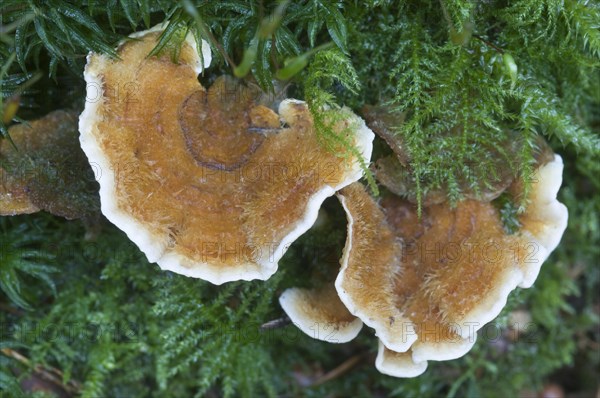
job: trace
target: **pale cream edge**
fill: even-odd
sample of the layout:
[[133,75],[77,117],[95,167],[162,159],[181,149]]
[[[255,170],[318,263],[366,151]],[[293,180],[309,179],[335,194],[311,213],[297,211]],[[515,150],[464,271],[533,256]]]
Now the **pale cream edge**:
[[[102,102],[101,98],[94,102],[86,100],[85,108],[79,120],[80,144],[96,174],[96,178],[100,186],[101,211],[110,221],[124,231],[128,236],[146,255],[150,262],[155,262],[165,248],[154,243],[157,239],[148,232],[143,225],[127,214],[119,209],[116,199],[114,171],[111,166],[110,162],[100,149],[100,144],[96,139],[95,134],[98,118],[97,111]],[[85,81],[89,85],[95,85],[99,90],[102,86],[102,81],[96,72],[88,66],[93,54],[89,53],[87,58],[88,62],[84,72]],[[104,64],[108,57],[101,55],[96,55],[96,62]]]
[[[289,245],[305,232],[312,227],[316,220],[322,203],[326,198],[331,196],[336,192],[352,183],[357,181],[364,175],[360,164],[357,160],[353,165],[346,178],[339,184],[333,187],[328,185],[316,193],[309,201],[305,216],[288,235],[283,238],[281,242],[275,250],[277,262],[285,253],[289,247]],[[369,162],[371,157],[373,146],[374,134],[366,125],[363,119],[352,113],[353,116],[360,125],[355,134],[355,144],[365,163]],[[279,110],[279,115],[288,113],[285,108],[289,107],[293,104],[304,104],[303,100],[287,99],[280,103]]]
[[484,297],[474,309],[464,316],[462,320],[457,321],[457,326],[456,333],[465,339],[469,339],[475,336],[478,330],[482,328],[483,326],[497,317],[505,306],[509,295],[523,279],[523,273],[517,268],[510,268],[502,275],[500,283],[496,286],[494,290]]
[[386,355],[386,347],[380,339],[379,341],[378,353],[375,362],[376,369],[383,374],[395,377],[410,378],[419,376],[424,373],[428,365],[427,361],[415,362],[412,356],[408,353],[400,358]]
[[[164,251],[165,245],[161,241],[161,237],[155,236],[146,230],[144,225],[131,216],[120,209],[116,200],[115,177],[109,159],[100,151],[100,144],[96,137],[98,118],[98,109],[103,101],[90,101],[86,100],[85,107],[79,119],[80,144],[90,164],[96,173],[96,177],[100,186],[101,209],[103,214],[114,224],[124,231],[127,235],[145,254],[150,262],[157,262]],[[100,90],[103,82],[97,71],[92,69],[89,64],[93,56],[97,57],[96,62],[101,65],[108,61],[108,57],[90,52],[87,57],[87,63],[84,73],[84,78],[87,84],[95,87]],[[202,72],[202,61],[198,55],[195,40],[189,33],[186,38],[187,43],[195,49],[196,59],[192,66],[197,73]],[[148,30],[134,33],[128,37],[138,38],[150,33],[164,30],[164,25],[158,25]],[[210,46],[203,40],[202,47],[204,61],[207,66],[211,63]],[[120,46],[126,41],[121,41]]]
[[[359,333],[362,328],[363,323],[359,318],[355,318],[353,321],[342,324],[330,320],[316,319],[306,316],[305,312],[301,310],[303,303],[300,292],[307,289],[293,288],[289,288],[283,292],[279,298],[280,305],[296,327],[309,336],[315,339],[325,341],[331,343],[345,343],[354,339]],[[334,331],[330,330],[331,326],[339,328]]]
[[428,360],[442,361],[455,359],[461,357],[471,350],[476,341],[477,335],[477,331],[489,322],[496,318],[505,306],[510,292],[515,289],[517,285],[523,278],[523,273],[517,268],[508,270],[503,276],[503,279],[497,287],[481,301],[477,308],[472,311],[462,320],[451,326],[453,331],[457,334],[457,339],[453,341],[446,340],[438,342],[426,342],[416,341],[411,348],[413,352],[413,359],[417,362]]
[[427,342],[425,343],[418,341],[413,344],[411,348],[412,352],[412,358],[414,362],[421,362],[429,360],[444,361],[460,358],[470,351],[476,342],[477,336],[476,334],[467,338],[458,338],[454,341]]
[[[164,251],[166,245],[160,242],[161,238],[153,235],[137,220],[120,209],[116,200],[115,176],[110,162],[100,150],[100,144],[97,140],[95,134],[98,121],[98,108],[101,104],[101,96],[99,91],[99,100],[94,102],[86,100],[85,107],[79,119],[80,144],[87,157],[90,164],[96,172],[96,177],[100,186],[101,211],[110,221],[124,231],[127,235],[146,255],[149,262],[157,262]],[[83,74],[87,85],[93,85],[100,91],[103,82],[96,70],[91,70],[89,63],[94,54],[90,52],[87,57],[87,64]],[[191,65],[198,74],[202,72],[202,61],[198,55],[194,37],[189,33],[186,37],[186,42],[195,50],[196,58],[194,65]],[[134,33],[128,37],[132,38],[140,38],[147,34],[164,30],[165,24],[159,24],[148,30]],[[203,41],[202,46],[203,55],[206,66],[210,65],[211,59],[210,47],[207,42]],[[101,55],[97,55],[97,62],[101,65],[108,61],[108,57]],[[117,48],[124,44],[125,40],[119,43]]]
[[[202,57],[199,56],[197,52],[198,48],[194,37],[191,33],[187,33],[185,40],[188,45],[194,49],[196,54],[196,61],[193,67],[197,75],[201,74],[203,70],[210,66],[212,59],[211,49],[209,43],[202,39]],[[163,31],[168,26],[168,22],[159,24],[147,30],[133,33],[128,36],[130,38],[139,38],[151,33]],[[126,40],[122,40],[118,46],[120,46],[126,42]]]
[[[504,276],[504,281],[496,290],[494,294],[465,316],[463,320],[457,323],[461,326],[460,335],[466,339],[474,336],[479,329],[498,316],[504,307],[511,291],[518,287],[528,288],[533,284],[539,273],[542,264],[558,244],[566,228],[568,219],[568,212],[565,206],[556,199],[556,195],[562,183],[562,176],[563,166],[562,159],[559,155],[555,155],[554,159],[540,168],[536,173],[538,179],[534,188],[538,196],[535,203],[531,203],[530,206],[540,206],[540,208],[548,208],[551,212],[547,215],[552,233],[551,237],[545,237],[542,242],[528,230],[522,232],[523,239],[530,243],[538,245],[538,249],[535,253],[524,272],[516,268],[510,269]],[[542,214],[547,213],[542,210]]]
[[[390,350],[403,353],[412,347],[414,362],[420,362],[430,360],[447,360],[461,357],[469,351],[475,342],[477,331],[489,322],[497,317],[504,307],[511,291],[518,287],[530,287],[537,277],[542,263],[557,246],[567,225],[568,217],[568,212],[565,206],[556,200],[556,195],[562,183],[562,173],[563,167],[562,158],[556,154],[554,160],[540,168],[537,173],[538,179],[537,183],[538,195],[536,205],[545,207],[552,213],[548,215],[552,235],[544,237],[543,243],[528,231],[524,231],[523,235],[529,237],[532,242],[539,245],[539,249],[524,274],[520,269],[514,268],[505,273],[503,282],[476,308],[458,322],[456,332],[463,338],[455,342],[433,343],[418,343],[416,333],[413,341],[407,347],[395,348]],[[348,239],[342,260],[342,269],[336,280],[336,287],[341,298],[353,314],[358,316],[369,326],[374,327],[372,322],[367,322],[368,316],[362,317],[353,310],[352,301],[341,287],[341,283],[351,247],[352,217],[347,207],[343,196],[338,195],[348,217]],[[382,342],[389,350],[390,345]]]
[[[540,235],[534,235],[531,231],[525,230],[522,234],[524,241],[536,244],[539,250],[532,254],[534,257],[528,262],[528,266],[525,270],[523,280],[518,287],[527,288],[532,286],[536,279],[543,263],[560,242],[568,223],[568,210],[564,204],[560,203],[557,199],[558,192],[562,183],[562,177],[564,165],[562,159],[559,155],[555,155],[553,160],[539,169],[536,174],[538,181],[536,193],[538,201],[537,217],[542,217],[548,220],[548,224]],[[549,182],[544,184],[538,184],[542,181]]]
[[336,279],[335,284],[336,289],[341,300],[351,313],[361,319],[368,326],[375,329],[377,335],[384,343],[390,349],[397,352],[406,352],[418,337],[413,323],[405,318],[400,319],[396,319],[395,324],[400,326],[400,333],[394,336],[390,332],[390,328],[382,327],[379,322],[357,308],[352,298],[343,287],[343,284],[353,244],[353,229],[354,219],[347,205],[346,199],[342,194],[337,195],[346,213],[347,219],[347,237],[341,261],[340,271]]
[[[357,161],[352,169],[348,172],[348,176],[339,184],[335,186],[326,185],[309,199],[304,216],[296,225],[293,230],[284,237],[274,250],[262,246],[258,263],[242,263],[225,273],[221,268],[205,263],[196,262],[193,267],[202,266],[198,268],[191,268],[181,267],[182,263],[186,262],[186,258],[176,253],[166,253],[158,262],[162,269],[167,269],[187,276],[204,279],[216,284],[220,284],[231,281],[240,280],[251,280],[255,279],[266,280],[276,272],[279,261],[292,243],[315,224],[320,208],[325,199],[331,196],[337,191],[361,178],[363,173],[360,165]],[[370,160],[373,144],[374,134],[366,125],[362,119],[355,115],[356,119],[361,124],[355,135],[357,148],[362,155],[365,162]],[[280,103],[279,114],[286,114],[285,108],[294,103],[304,104],[303,100],[287,99]],[[260,268],[256,269],[258,264]]]
[[[164,270],[169,270],[186,276],[203,279],[215,284],[238,280],[268,279],[277,269],[277,263],[292,242],[309,229],[316,220],[320,206],[326,198],[333,195],[336,191],[357,180],[362,176],[362,170],[358,164],[347,179],[336,187],[326,186],[315,194],[309,201],[304,217],[288,235],[284,237],[272,255],[264,254],[259,262],[261,269],[257,269],[254,263],[240,264],[224,273],[222,268],[212,266],[208,263],[196,262],[189,268],[181,265],[189,260],[174,252],[168,252],[162,236],[154,236],[139,222],[119,208],[116,199],[114,174],[109,161],[100,150],[94,134],[97,121],[97,110],[101,101],[93,102],[86,101],[85,109],[81,115],[79,125],[81,145],[91,165],[97,165],[100,171],[99,181],[102,213],[114,224],[124,231],[127,235],[146,255],[149,262],[155,262]],[[372,150],[373,132],[365,125],[364,121],[356,116],[361,123],[361,127],[357,132],[357,145],[364,158],[368,163]],[[94,84],[98,87],[102,87],[102,81],[95,72],[86,67],[84,75],[87,84]],[[195,51],[196,55],[194,69],[198,74],[202,72],[202,65],[193,36],[189,33],[186,39]],[[135,33],[129,37],[136,38],[164,29],[164,25],[158,25],[149,30]],[[205,65],[209,65],[211,60],[210,47],[203,41],[202,47]],[[302,102],[295,100],[285,100],[280,104],[280,108],[294,102]],[[105,56],[98,56],[105,62]],[[92,53],[88,57],[89,64]]]

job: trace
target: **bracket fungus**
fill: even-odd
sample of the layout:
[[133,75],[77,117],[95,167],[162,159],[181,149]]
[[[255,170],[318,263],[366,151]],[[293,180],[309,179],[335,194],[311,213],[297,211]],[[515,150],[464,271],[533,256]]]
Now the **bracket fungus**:
[[0,216],[10,216],[22,214],[29,214],[34,213],[40,210],[31,200],[28,195],[25,187],[17,181],[13,180],[7,171],[0,167]]
[[[397,111],[387,106],[375,106],[365,105],[360,111],[368,125],[376,135],[383,139],[393,153],[389,155],[380,157],[373,165],[372,170],[378,182],[394,194],[406,198],[413,203],[418,203],[416,182],[413,177],[413,171],[411,166],[412,156],[403,134],[398,134],[398,127],[404,124],[405,114]],[[517,152],[518,140],[515,132],[512,132],[513,140],[506,140],[503,145],[489,145],[486,149],[491,163],[484,166],[467,163],[471,170],[455,181],[455,188],[459,189],[462,196],[466,198],[488,202],[494,200],[511,185],[514,179],[514,172],[510,168],[507,161],[509,154]],[[447,184],[427,184],[427,179],[422,176],[420,187],[425,188],[420,194],[420,200],[423,206],[442,203],[447,199],[449,190]],[[462,126],[458,125],[443,133],[460,137]],[[480,181],[471,178],[478,175],[486,177]],[[541,139],[539,143],[542,147],[548,146]]]
[[296,288],[291,288],[284,291],[279,298],[280,304],[292,322],[306,334],[316,339],[332,343],[344,343],[350,341],[356,337],[362,328],[363,322],[358,318],[351,314],[340,300],[334,287],[330,285],[316,289]]
[[87,163],[85,157],[78,144],[77,135],[77,116],[74,112],[59,110],[50,113],[39,119],[15,125],[9,128],[10,142],[7,138],[0,143],[0,161],[3,167],[0,167],[0,215],[28,214],[43,210],[68,219],[74,219],[89,216],[98,210],[94,173]]
[[335,126],[336,133],[355,146],[360,156],[341,157],[328,151],[320,145],[310,112],[305,102],[289,99],[281,101],[276,112],[268,107],[250,84],[238,83],[229,78],[218,78],[207,91],[198,81],[198,75],[212,60],[207,42],[201,42],[202,58],[191,34],[184,41],[177,64],[167,56],[149,57],[162,30],[161,26],[137,34],[117,48],[118,59],[91,53],[84,73],[88,88],[86,107],[80,118],[81,145],[91,162],[99,164],[102,171],[99,181],[102,213],[125,233],[146,255],[150,262],[157,262],[161,268],[185,275],[204,279],[216,284],[237,280],[266,279],[276,271],[278,261],[292,242],[311,227],[324,200],[338,190],[359,179],[363,171],[360,164],[369,160],[374,136],[361,119],[345,108],[340,111],[349,116]]
[[[447,202],[426,206],[419,220],[415,204],[395,196],[386,197],[378,204],[358,182],[340,190],[338,196],[347,214],[348,232],[340,269],[335,285],[339,298],[351,314],[375,330],[380,343],[375,367],[382,373],[398,377],[416,377],[425,371],[429,360],[450,360],[465,355],[475,343],[478,330],[497,316],[505,305],[510,292],[518,287],[529,288],[536,279],[542,264],[558,244],[566,228],[568,216],[567,208],[556,199],[562,180],[562,159],[557,154],[538,160],[538,165],[532,177],[527,209],[519,217],[521,228],[512,235],[505,231],[499,212],[492,203],[469,199],[459,203],[452,209]],[[516,198],[522,193],[522,183],[514,182],[507,190]],[[306,305],[319,305],[312,298],[304,297]]]

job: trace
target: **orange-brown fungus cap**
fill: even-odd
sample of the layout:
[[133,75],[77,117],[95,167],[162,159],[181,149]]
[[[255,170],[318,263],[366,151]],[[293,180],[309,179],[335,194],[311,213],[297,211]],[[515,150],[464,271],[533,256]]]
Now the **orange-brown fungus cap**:
[[340,191],[338,196],[347,214],[348,222],[348,232],[339,274],[335,283],[340,298],[352,314],[362,319],[365,324],[375,329],[379,337],[398,351],[406,351],[416,338],[410,321],[396,305],[396,301],[394,280],[401,271],[401,263],[402,249],[392,230],[386,221],[383,212],[360,183],[354,183]]
[[323,286],[317,289],[291,288],[284,291],[279,299],[281,306],[295,325],[306,334],[316,339],[334,343],[342,343],[347,342],[355,338],[361,330],[363,322],[349,312],[339,298],[333,284]]
[[[411,164],[411,153],[406,143],[406,139],[401,132],[405,117],[405,113],[399,112],[388,106],[379,106],[365,105],[361,110],[367,124],[378,136],[382,138],[393,152],[393,155],[383,156],[376,160],[372,169],[378,182],[393,193],[408,199],[412,203],[418,202],[416,185]],[[464,198],[485,201],[491,201],[495,199],[510,186],[514,179],[514,172],[510,168],[506,157],[518,152],[518,140],[506,140],[502,148],[492,147],[487,148],[492,160],[491,165],[481,171],[476,164],[470,164],[472,176],[485,176],[485,183],[473,184],[473,178],[463,178],[456,181],[457,187]],[[427,188],[420,192],[420,204],[427,206],[445,202],[448,196],[448,187],[444,185],[432,189],[422,182],[421,186]],[[440,134],[460,135],[462,130],[460,125]]]
[[[314,257],[305,265],[304,270],[312,270],[311,274],[308,278],[311,282],[309,288],[288,288],[281,294],[279,301],[281,306],[294,325],[310,337],[332,343],[342,343],[347,342],[355,338],[362,328],[363,322],[349,311],[339,297],[334,285],[334,281],[339,272],[341,247],[343,236],[339,235],[339,241],[334,233],[339,232],[338,225],[328,224],[326,212],[322,208],[319,220],[313,228],[321,229],[326,225],[336,230],[319,231],[322,236],[328,236],[329,240],[326,247],[318,245],[314,247]],[[325,256],[319,256],[318,253],[329,253]],[[316,240],[320,243],[326,243],[321,239]],[[333,257],[329,256],[330,252]]]
[[378,352],[375,364],[376,368],[382,373],[390,376],[407,378],[412,377],[416,377],[424,373],[427,368],[427,361],[415,362],[411,350],[404,352],[397,352],[387,349],[381,340],[379,340]]
[[[556,155],[548,163],[540,165],[533,176],[529,205],[520,218],[521,229],[511,236],[505,232],[498,212],[492,204],[473,200],[461,201],[454,210],[447,204],[438,204],[426,208],[421,219],[417,219],[416,206],[395,196],[382,201],[383,212],[357,183],[341,191],[340,196],[348,215],[349,235],[345,256],[349,256],[336,282],[338,293],[351,312],[375,329],[379,338],[388,350],[402,353],[412,349],[412,361],[406,363],[408,374],[428,360],[447,360],[463,356],[474,344],[477,330],[497,316],[506,303],[508,294],[518,286],[529,287],[536,278],[542,263],[558,244],[567,224],[567,208],[555,199],[562,180],[562,159]],[[385,357],[387,350],[380,349],[377,365],[384,373],[401,375],[399,369],[405,358],[390,362]],[[395,252],[396,239],[402,243],[401,258],[388,253]],[[386,363],[393,367],[386,371]]]
[[[156,262],[164,269],[218,283],[236,280],[265,279],[274,273],[287,247],[313,224],[322,201],[339,189],[360,178],[362,171],[358,159],[337,157],[319,145],[310,113],[305,103],[294,100],[282,100],[277,113],[262,103],[256,90],[228,78],[218,78],[207,91],[198,81],[197,75],[210,61],[209,46],[203,43],[203,65],[191,35],[184,42],[178,63],[173,63],[169,56],[147,57],[157,42],[160,28],[135,34],[136,39],[118,46],[119,60],[91,53],[84,74],[89,87],[86,108],[80,119],[81,144],[90,161],[101,165],[100,194],[103,213],[138,245],[151,262]],[[347,110],[348,118],[336,126],[338,133],[354,144],[366,162],[370,157],[373,134],[360,119]]]
[[9,127],[9,132],[12,142],[7,139],[0,142],[0,162],[4,167],[0,169],[0,215],[12,215],[30,213],[42,210],[70,219],[85,217],[98,210],[97,196],[95,192],[97,188],[93,173],[80,148],[77,137],[77,114],[69,111],[54,111],[40,119]]

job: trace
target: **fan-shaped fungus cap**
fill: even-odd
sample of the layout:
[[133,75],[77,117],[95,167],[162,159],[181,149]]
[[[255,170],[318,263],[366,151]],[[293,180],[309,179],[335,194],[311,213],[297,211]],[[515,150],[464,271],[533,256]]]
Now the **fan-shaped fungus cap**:
[[291,288],[284,291],[279,299],[281,306],[293,323],[302,331],[311,337],[332,343],[344,343],[356,338],[362,327],[362,321],[350,313],[340,300],[333,285],[329,285],[316,289]]
[[[337,245],[342,243],[343,233],[333,224],[327,223],[327,213],[325,209],[321,209],[319,217],[312,230],[319,230],[322,238],[315,238],[315,242],[324,243],[322,237],[328,237],[327,247],[318,246],[318,253],[329,253],[333,255],[319,256],[315,250],[312,260],[306,266],[311,269],[310,279],[314,282],[310,288],[288,288],[281,294],[279,301],[282,308],[293,323],[303,332],[313,338],[332,343],[345,343],[355,338],[362,328],[363,322],[358,318],[350,313],[340,299],[334,286],[334,280],[339,271],[340,255],[342,248]],[[328,227],[336,230],[322,230]],[[334,236],[339,232],[340,236]]]
[[[405,114],[387,106],[376,106],[366,105],[360,110],[368,126],[380,137],[385,141],[394,154],[376,159],[372,169],[379,183],[395,194],[406,198],[413,203],[417,203],[417,188],[412,175],[413,171],[410,165],[411,161],[411,153],[402,134],[398,134],[398,128],[404,124]],[[486,182],[478,185],[472,178],[463,178],[456,181],[456,186],[465,198],[483,201],[491,201],[495,199],[510,186],[514,179],[514,174],[508,165],[506,154],[516,153],[519,140],[506,140],[501,150],[495,147],[487,148],[491,156],[492,163],[481,171],[473,170],[471,177],[479,175],[486,175]],[[448,195],[448,187],[444,185],[433,189],[427,188],[420,192],[420,203],[426,206],[445,202]],[[460,135],[463,127],[458,125],[448,131],[447,134]],[[429,185],[421,183],[421,187]]]
[[[348,214],[349,231],[344,263],[335,285],[340,297],[352,313],[374,328],[386,349],[400,353],[412,349],[412,361],[407,361],[404,355],[397,357],[380,348],[378,362],[380,368],[392,362],[390,373],[402,374],[401,367],[406,365],[406,374],[430,360],[447,360],[463,356],[474,344],[477,330],[497,316],[506,303],[508,294],[518,286],[529,287],[536,278],[542,263],[559,242],[567,223],[567,208],[555,199],[562,180],[562,159],[556,154],[549,163],[540,165],[535,172],[531,188],[530,203],[520,219],[522,227],[515,235],[505,233],[498,211],[489,203],[467,200],[451,210],[447,204],[434,205],[426,208],[422,221],[418,221],[414,205],[396,198],[382,203],[387,217],[357,183],[341,191],[339,195]],[[375,268],[372,261],[374,252],[384,253],[395,245],[389,231],[403,243],[402,259],[395,255],[385,255],[389,262]],[[383,242],[377,239],[378,235],[385,237]]]
[[385,216],[377,204],[359,182],[342,189],[338,196],[347,214],[348,224],[346,243],[341,261],[341,269],[334,283],[340,298],[352,314],[362,319],[365,324],[375,329],[379,338],[389,347],[401,352],[406,351],[416,338],[411,321],[396,306],[396,297],[394,287],[394,280],[399,277],[401,270],[402,249],[392,230],[385,220]]
[[7,139],[0,142],[0,159],[5,167],[0,169],[0,215],[27,214],[42,210],[70,219],[80,218],[90,215],[98,210],[97,196],[94,192],[97,188],[93,173],[86,161],[85,156],[79,147],[77,137],[77,115],[71,111],[57,110],[39,119],[11,126],[9,132],[12,142]]
[[[362,176],[359,159],[352,157],[341,158],[329,152],[319,144],[311,115],[305,103],[294,100],[282,100],[278,113],[259,103],[254,90],[225,78],[218,79],[208,91],[198,83],[197,75],[202,69],[202,63],[191,35],[183,44],[178,63],[165,56],[147,57],[157,42],[160,28],[136,34],[136,39],[123,44],[117,49],[119,60],[91,53],[84,73],[88,88],[88,101],[80,119],[81,144],[90,161],[101,165],[100,191],[102,211],[107,218],[127,233],[152,262],[157,262],[162,268],[189,276],[202,278],[216,284],[236,280],[265,279],[274,273],[288,245],[312,226],[324,199]],[[357,148],[364,161],[369,159],[374,135],[357,116],[344,109],[349,116],[334,128]],[[209,46],[202,43],[204,66],[210,62]]]
[[424,373],[427,368],[427,361],[415,362],[412,355],[412,349],[405,352],[398,352],[392,351],[385,347],[385,346],[381,340],[379,340],[378,353],[376,358],[375,365],[378,371],[384,374],[395,377],[401,377],[405,378],[416,377]]

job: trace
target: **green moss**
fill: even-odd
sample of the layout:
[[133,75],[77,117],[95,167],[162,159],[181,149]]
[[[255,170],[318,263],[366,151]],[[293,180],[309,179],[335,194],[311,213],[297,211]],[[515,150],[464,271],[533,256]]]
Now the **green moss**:
[[[429,371],[419,378],[404,380],[380,375],[374,368],[375,340],[369,327],[351,344],[333,345],[308,338],[291,325],[260,332],[261,324],[284,316],[276,300],[284,287],[309,285],[309,277],[324,274],[318,258],[336,257],[343,242],[346,219],[335,200],[326,203],[328,222],[296,242],[280,263],[280,272],[266,282],[232,283],[219,287],[160,270],[149,263],[125,235],[104,221],[69,221],[43,214],[0,219],[0,348],[15,349],[35,363],[61,370],[64,382],[79,381],[82,396],[150,397],[179,396],[350,396],[513,396],[526,387],[539,390],[549,380],[560,383],[573,394],[595,394],[598,370],[600,258],[600,72],[600,7],[597,3],[572,0],[471,2],[455,0],[438,3],[378,1],[342,2],[319,0],[286,3],[283,13],[275,1],[174,2],[141,0],[87,1],[3,1],[0,6],[0,86],[2,115],[9,97],[21,103],[14,121],[36,119],[57,108],[81,108],[86,94],[82,71],[89,50],[111,53],[116,43],[130,33],[170,19],[177,28],[164,35],[163,48],[177,55],[177,41],[183,28],[210,42],[216,57],[207,75],[231,74],[255,44],[256,53],[245,76],[269,91],[274,76],[285,78],[291,93],[308,101],[324,144],[336,150],[345,146],[329,128],[345,105],[358,112],[364,104],[386,104],[406,113],[405,121],[395,128],[411,155],[412,180],[420,193],[445,187],[451,200],[461,200],[463,187],[484,186],[493,179],[494,162],[501,155],[509,169],[525,177],[531,172],[538,137],[542,134],[565,160],[564,184],[558,197],[570,208],[569,226],[559,247],[546,262],[533,289],[515,291],[502,315],[482,332],[473,350],[460,360],[430,363]],[[18,383],[36,372],[10,356],[0,355],[0,388],[11,396],[23,395]],[[510,339],[509,313],[517,308],[530,314],[532,323],[518,340]],[[358,355],[360,364],[320,386],[306,387],[309,381]],[[500,200],[506,226],[510,228],[519,206]],[[504,54],[511,54],[518,71],[507,70]],[[375,158],[390,153],[377,141]],[[511,155],[503,148],[514,141],[520,150]]]

